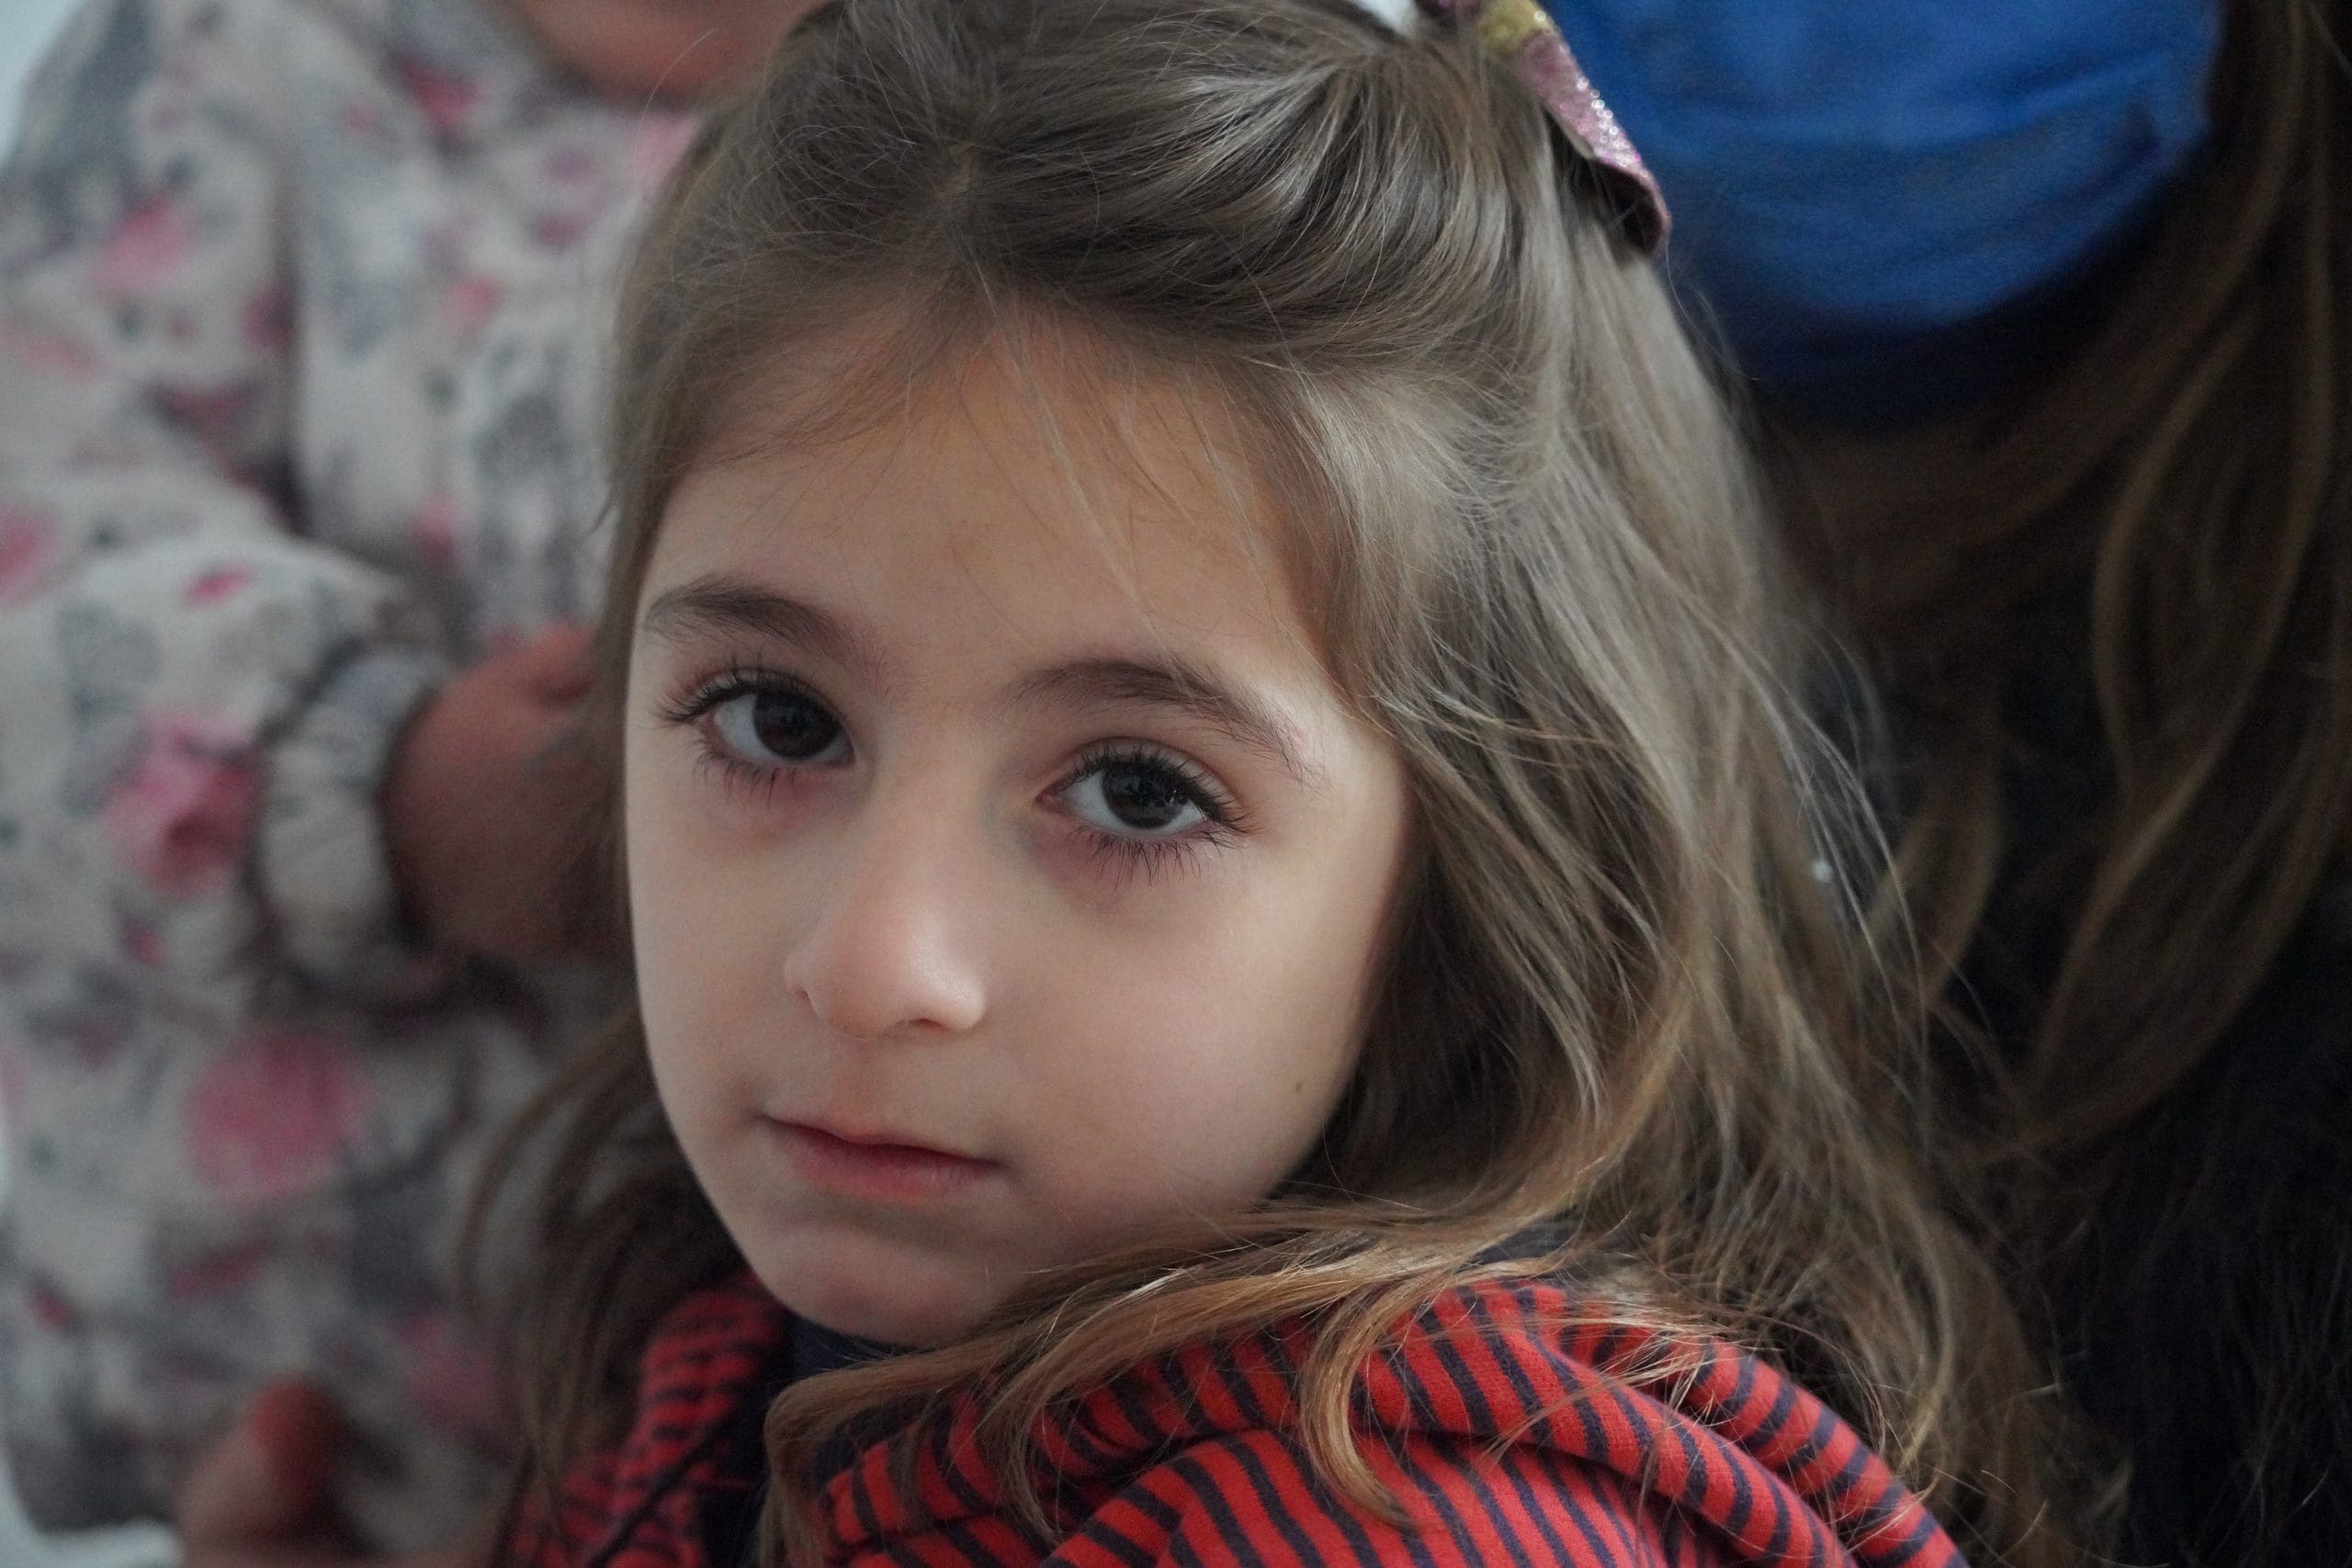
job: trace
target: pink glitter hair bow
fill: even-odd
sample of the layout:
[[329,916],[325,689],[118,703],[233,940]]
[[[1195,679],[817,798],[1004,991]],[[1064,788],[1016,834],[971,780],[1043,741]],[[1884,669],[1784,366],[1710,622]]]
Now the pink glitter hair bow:
[[1627,136],[1584,73],[1553,20],[1535,0],[1417,0],[1421,10],[1475,27],[1484,43],[1511,65],[1551,112],[1554,119],[1616,209],[1628,237],[1645,253],[1655,254],[1665,243],[1671,222],[1660,190]]

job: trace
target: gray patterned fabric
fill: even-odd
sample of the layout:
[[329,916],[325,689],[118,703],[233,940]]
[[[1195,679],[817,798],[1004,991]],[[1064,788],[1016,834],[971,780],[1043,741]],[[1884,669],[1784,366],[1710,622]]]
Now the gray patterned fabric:
[[693,129],[684,117],[601,103],[547,69],[512,25],[474,0],[95,0],[73,24],[28,96],[20,152],[0,176],[0,1082],[20,1157],[0,1257],[0,1416],[27,1496],[46,1523],[73,1526],[157,1510],[175,1468],[261,1379],[309,1369],[351,1400],[363,1444],[346,1491],[380,1545],[422,1543],[461,1524],[483,1485],[484,1375],[451,1309],[449,1242],[458,1209],[493,1124],[532,1089],[598,1001],[596,978],[452,972],[403,941],[375,809],[390,740],[436,681],[488,649],[590,609],[598,575],[596,408],[611,279],[636,216]]

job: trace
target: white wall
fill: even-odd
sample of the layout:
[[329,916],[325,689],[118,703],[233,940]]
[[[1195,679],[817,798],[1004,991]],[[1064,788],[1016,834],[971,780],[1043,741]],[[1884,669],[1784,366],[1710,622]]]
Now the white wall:
[[13,145],[25,77],[42,56],[57,30],[81,0],[0,0],[0,146]]

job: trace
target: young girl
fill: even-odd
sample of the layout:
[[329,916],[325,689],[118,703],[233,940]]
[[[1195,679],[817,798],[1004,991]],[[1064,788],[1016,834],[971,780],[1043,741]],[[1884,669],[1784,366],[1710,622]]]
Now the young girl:
[[482,1379],[451,1305],[449,1232],[492,1126],[540,1086],[582,986],[569,977],[457,962],[563,950],[574,764],[541,761],[575,710],[584,638],[563,625],[594,611],[605,263],[693,130],[688,101],[758,59],[806,0],[90,0],[29,97],[21,146],[0,180],[0,1084],[17,1155],[0,1288],[0,1428],[30,1506],[55,1526],[158,1512],[184,1461],[263,1379],[306,1370],[343,1395],[360,1439],[350,1497],[373,1540],[438,1536],[471,1514],[485,1470]]
[[622,366],[620,529],[601,654],[639,984],[633,1014],[543,1102],[533,1131],[552,1135],[536,1293],[522,1318],[531,1468],[499,1561],[554,1564],[789,1562],[1951,1563],[1931,1505],[1988,1562],[2074,1562],[2048,1515],[2018,1331],[1978,1262],[1925,1198],[1916,1083],[1837,893],[1852,814],[1796,714],[1773,579],[1736,435],[1635,244],[1661,228],[1601,110],[1530,6],[1464,7],[1399,35],[1345,0],[853,0],[815,13],[684,178],[641,264]]

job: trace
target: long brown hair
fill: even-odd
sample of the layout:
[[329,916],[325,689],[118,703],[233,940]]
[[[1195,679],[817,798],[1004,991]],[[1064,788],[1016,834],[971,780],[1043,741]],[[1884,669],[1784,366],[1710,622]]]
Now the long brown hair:
[[[2338,6],[2312,0],[2234,0],[2214,81],[2211,150],[2135,252],[2101,281],[2115,299],[2088,338],[1993,410],[1870,460],[1884,484],[1861,503],[1833,502],[1813,550],[1895,692],[1929,719],[1932,749],[1917,768],[1923,798],[1905,849],[1912,906],[1947,962],[1976,943],[1992,900],[2055,945],[2056,961],[2014,1060],[2017,1121],[2028,1149],[2086,1174],[2086,1203],[2113,1139],[2184,1080],[2246,1004],[2352,829],[2352,339],[2340,320],[2352,279],[2352,107]],[[2020,750],[2019,684],[2053,666],[2084,687],[2082,819],[2017,886],[2002,773]]]
[[[1983,1262],[1926,1194],[1935,1122],[1914,1074],[1919,1055],[1841,894],[1862,815],[1790,690],[1797,646],[1740,439],[1650,269],[1580,197],[1582,177],[1532,96],[1463,28],[1401,39],[1343,0],[857,0],[819,12],[708,141],[662,215],[637,273],[620,367],[619,535],[602,649],[609,731],[645,564],[668,497],[763,377],[822,354],[848,321],[886,328],[868,367],[762,411],[763,440],[887,412],[893,387],[1015,321],[1061,323],[1214,391],[1263,443],[1255,479],[1280,498],[1286,557],[1336,685],[1397,748],[1414,788],[1420,860],[1356,1077],[1311,1167],[1251,1214],[1046,1279],[964,1342],[795,1385],[771,1412],[775,1535],[802,1559],[810,1459],[827,1434],[910,1394],[999,1372],[988,1436],[1016,1487],[1032,1419],[1090,1379],[1196,1337],[1305,1317],[1321,1346],[1301,1389],[1306,1438],[1330,1480],[1362,1495],[1374,1489],[1349,1425],[1348,1393],[1364,1357],[1400,1315],[1538,1224],[1565,1239],[1519,1269],[1565,1271],[1610,1315],[1741,1337],[1799,1368],[1996,1562],[2073,1562],[2064,1533],[2043,1526],[2042,1454],[2022,1340]],[[733,1258],[660,1120],[639,1032],[626,1023],[542,1103],[533,1130],[554,1148],[536,1241],[547,1263],[526,1318],[530,1451],[543,1479],[618,1429],[634,1358],[657,1314]]]

